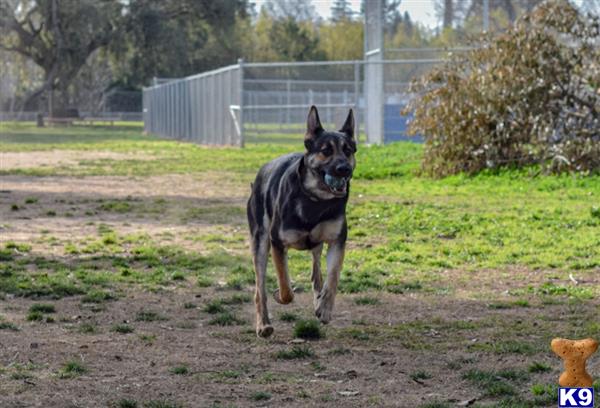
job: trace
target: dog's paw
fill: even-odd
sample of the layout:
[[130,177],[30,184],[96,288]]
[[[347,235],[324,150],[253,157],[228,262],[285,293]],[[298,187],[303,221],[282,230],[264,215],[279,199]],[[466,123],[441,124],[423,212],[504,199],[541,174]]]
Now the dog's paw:
[[320,322],[324,324],[328,324],[331,320],[332,315],[332,311],[327,309],[321,310],[317,309],[315,312],[316,317],[318,318]]
[[257,327],[257,328],[256,332],[258,337],[265,338],[267,338],[271,336],[274,330],[272,326],[270,325],[262,325],[264,326]]
[[332,317],[332,305],[322,299],[319,299],[317,307],[315,311],[315,316],[319,319],[321,323],[326,324],[330,322]]
[[281,304],[288,304],[292,302],[294,298],[293,292],[288,292],[286,296],[281,297],[279,289],[276,289],[273,293],[274,300],[278,303]]

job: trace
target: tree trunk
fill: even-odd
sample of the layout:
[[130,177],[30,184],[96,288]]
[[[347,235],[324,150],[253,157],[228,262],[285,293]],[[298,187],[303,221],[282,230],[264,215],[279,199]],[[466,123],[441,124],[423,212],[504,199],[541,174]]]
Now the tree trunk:
[[50,118],[55,117],[55,112],[54,95],[54,91],[51,87],[48,92],[48,114]]
[[443,21],[443,28],[451,28],[452,26],[454,17],[453,0],[444,0]]
[[504,1],[505,5],[505,10],[507,14],[510,23],[513,24],[516,19],[516,12],[513,4],[513,0],[506,0]]
[[55,65],[51,68],[46,68],[42,67],[45,72],[45,80],[43,84],[39,87],[31,92],[24,99],[22,105],[18,110],[22,112],[29,103],[43,94],[47,90],[53,87],[57,69],[57,65]]

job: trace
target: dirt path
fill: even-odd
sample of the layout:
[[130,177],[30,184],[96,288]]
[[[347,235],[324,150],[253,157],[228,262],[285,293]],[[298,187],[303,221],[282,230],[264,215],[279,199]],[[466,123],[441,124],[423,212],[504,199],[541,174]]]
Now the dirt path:
[[122,153],[106,151],[54,150],[48,151],[16,152],[3,152],[0,156],[0,169],[5,170],[34,168],[41,167],[50,167],[67,166],[72,167],[77,166],[80,161],[85,160],[153,160],[155,157],[148,155],[136,153]]

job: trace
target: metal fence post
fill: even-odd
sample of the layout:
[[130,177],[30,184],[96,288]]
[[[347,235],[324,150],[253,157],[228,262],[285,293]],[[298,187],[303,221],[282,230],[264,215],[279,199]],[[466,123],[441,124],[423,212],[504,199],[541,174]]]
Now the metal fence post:
[[354,105],[354,114],[356,122],[356,138],[357,142],[360,142],[360,127],[361,119],[359,113],[360,91],[360,62],[355,60],[354,65],[354,94],[355,98]]
[[240,139],[239,142],[240,147],[244,147],[245,142],[244,139],[244,78],[244,62],[242,58],[238,59],[239,71],[239,82],[238,86],[239,98],[239,114],[238,123],[240,131],[239,136]]
[[365,14],[365,30],[367,30],[365,37],[364,61],[365,67],[364,91],[366,115],[365,122],[366,139],[369,144],[381,144],[385,142],[384,115],[385,102],[384,79],[385,72],[383,62],[384,47],[383,34],[383,0],[372,0],[365,3],[366,7]]
[[[286,96],[287,96],[286,100],[286,104],[289,105],[291,104],[291,81],[288,79],[286,82]],[[289,126],[290,122],[290,110],[288,109],[286,109],[286,122]]]
[[326,92],[326,106],[327,104],[326,113],[326,122],[330,124],[332,123],[331,110],[329,107],[329,106],[331,103],[331,97],[330,92],[328,89]]

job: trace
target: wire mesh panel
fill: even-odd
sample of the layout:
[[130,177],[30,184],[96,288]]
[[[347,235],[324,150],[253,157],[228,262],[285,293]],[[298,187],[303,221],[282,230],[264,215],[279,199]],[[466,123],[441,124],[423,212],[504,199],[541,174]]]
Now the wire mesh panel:
[[275,63],[252,63],[244,64],[243,97],[244,124],[243,131],[247,142],[298,142],[304,133],[308,110],[311,105],[317,105],[323,126],[328,129],[339,129],[347,115],[350,108],[355,108],[356,121],[362,124],[361,78],[362,74],[361,61],[331,61],[325,62]]
[[242,119],[241,102],[242,92],[241,85],[242,71],[239,64],[177,80],[161,83],[148,88],[144,88],[143,94],[144,112],[144,124],[146,132],[169,138],[189,141],[202,144],[227,145],[243,145],[243,135],[239,130]]
[[451,49],[436,48],[426,49],[413,49],[409,48],[399,49],[386,49],[385,54],[388,59],[381,61],[383,81],[383,138],[382,142],[386,143],[404,140],[419,142],[424,141],[421,136],[409,136],[407,131],[412,115],[403,113],[403,111],[410,99],[415,97],[409,90],[411,81],[428,73],[431,69],[447,60],[454,53],[463,53],[471,48],[464,47]]

